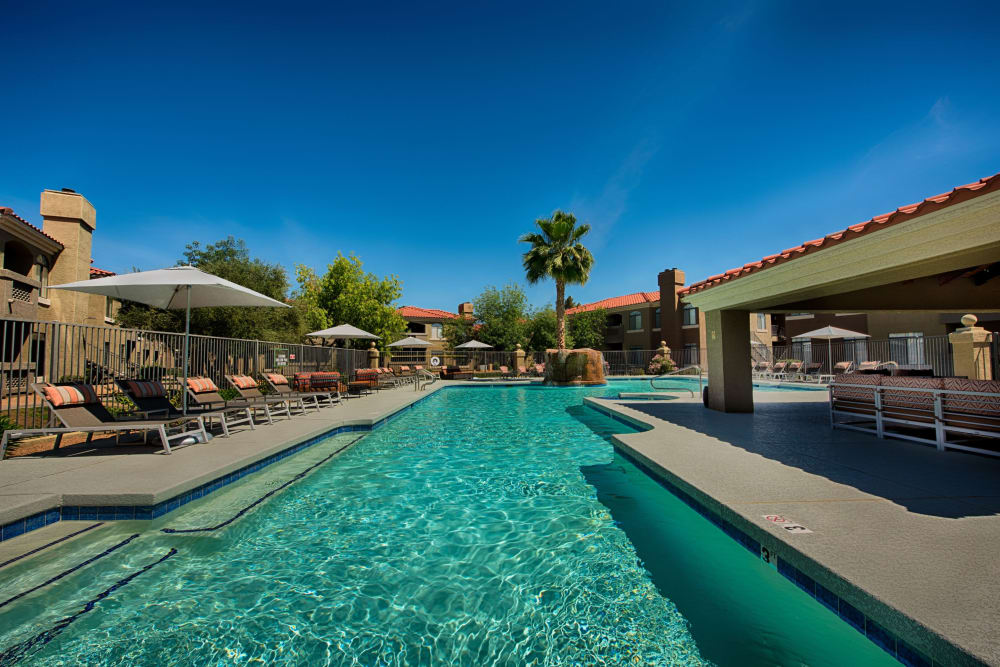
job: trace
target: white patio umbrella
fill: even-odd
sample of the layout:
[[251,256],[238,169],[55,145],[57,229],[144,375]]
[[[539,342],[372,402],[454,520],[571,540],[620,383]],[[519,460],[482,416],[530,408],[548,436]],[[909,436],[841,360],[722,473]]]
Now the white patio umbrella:
[[187,403],[186,383],[189,370],[190,328],[190,308],[225,306],[264,307],[290,307],[289,305],[191,266],[180,266],[163,269],[125,274],[52,286],[49,288],[91,293],[140,303],[164,309],[185,309],[184,363],[183,368],[183,410],[186,415]]
[[832,339],[839,339],[867,338],[871,337],[866,334],[831,326],[827,326],[815,330],[794,336],[794,338],[802,338],[825,339],[828,343],[828,361],[830,364],[830,372],[833,373],[832,352]]

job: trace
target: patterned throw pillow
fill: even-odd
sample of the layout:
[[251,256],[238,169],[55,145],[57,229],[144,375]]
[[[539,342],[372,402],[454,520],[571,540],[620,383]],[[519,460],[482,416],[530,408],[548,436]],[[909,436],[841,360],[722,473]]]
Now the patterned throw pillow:
[[98,400],[97,394],[91,385],[78,385],[56,386],[47,385],[43,388],[46,398],[51,404],[54,407],[73,405],[82,405],[90,403],[96,403]]
[[289,383],[288,379],[284,375],[275,373],[266,373],[265,375],[270,382],[275,385],[288,385]]
[[161,398],[166,396],[165,386],[160,382],[156,381],[128,381],[126,383],[129,393],[138,398]]
[[232,381],[235,386],[241,389],[250,389],[257,388],[257,382],[252,377],[244,375],[232,375]]
[[206,378],[188,378],[187,383],[189,388],[195,393],[217,392],[218,388],[210,378]]

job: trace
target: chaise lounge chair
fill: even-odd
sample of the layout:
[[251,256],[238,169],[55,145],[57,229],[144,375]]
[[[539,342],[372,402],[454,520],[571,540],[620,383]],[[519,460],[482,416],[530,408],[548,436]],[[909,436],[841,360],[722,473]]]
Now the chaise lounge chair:
[[[158,417],[174,419],[185,417],[184,413],[173,405],[167,397],[167,392],[162,382],[155,381],[133,380],[115,380],[118,386],[138,408],[143,417]],[[208,409],[202,406],[194,405],[189,407],[188,416],[200,416],[210,423],[214,419],[218,419],[225,437],[230,435],[229,426],[239,423],[249,423],[252,430],[253,424],[249,411],[245,408],[228,410],[224,409]],[[231,414],[245,415],[246,419],[229,420]]]
[[265,380],[270,388],[279,396],[292,401],[299,400],[304,406],[307,400],[317,408],[321,407],[320,401],[329,406],[340,402],[340,396],[339,391],[330,392],[322,391],[312,391],[306,392],[293,390],[287,377],[278,373],[264,373]]
[[[86,443],[91,442],[95,433],[114,432],[117,436],[127,431],[157,432],[165,453],[171,454],[170,442],[177,440],[183,440],[193,436],[206,443],[208,437],[202,416],[192,416],[160,420],[118,420],[100,403],[97,392],[92,385],[81,384],[57,386],[42,383],[32,385],[32,389],[38,394],[51,415],[58,419],[62,426],[31,429],[11,429],[4,432],[0,446],[0,461],[4,456],[10,439],[33,435],[56,435],[54,449],[59,449],[63,435],[67,433],[82,432],[87,434]],[[169,434],[168,428],[182,427],[179,433]],[[194,429],[188,429],[188,425],[195,425]]]
[[[203,409],[221,411],[225,413],[225,428],[246,423],[253,429],[254,425],[253,415],[264,406],[243,400],[228,401],[221,396],[219,389],[211,379],[206,377],[187,378],[188,407],[193,405]],[[268,424],[274,424],[269,411],[265,409]]]
[[265,396],[260,390],[257,381],[249,375],[226,375],[225,378],[238,393],[240,397],[251,405],[261,406],[271,422],[272,418],[272,406],[275,408],[273,414],[285,414],[288,418],[292,417],[291,409],[294,403],[304,414],[306,410],[304,400],[295,398],[289,399],[279,396]]

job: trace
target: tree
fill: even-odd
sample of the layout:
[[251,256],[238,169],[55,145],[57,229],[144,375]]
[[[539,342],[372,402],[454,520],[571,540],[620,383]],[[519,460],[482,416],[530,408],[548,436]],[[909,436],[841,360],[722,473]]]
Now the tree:
[[[285,269],[279,264],[271,264],[261,259],[252,257],[244,241],[230,236],[225,239],[203,246],[197,241],[188,244],[178,265],[190,265],[280,301],[286,301],[289,283]],[[306,325],[299,308],[212,307],[193,309],[191,313],[191,333],[212,336],[295,342],[300,341]],[[122,327],[177,332],[184,331],[184,312],[176,310],[163,310],[125,301],[117,314],[116,321]]]
[[492,345],[496,350],[513,350],[518,343],[524,343],[529,310],[526,294],[522,288],[515,284],[509,284],[501,289],[488,285],[474,301],[473,311],[480,326],[473,336],[482,342]]
[[566,310],[576,307],[578,305],[571,296],[567,296],[565,300],[564,306]]
[[574,313],[567,318],[568,332],[577,346],[599,350],[605,348],[605,337],[607,317],[604,308]]
[[[542,351],[557,347],[557,325],[555,309],[548,305],[540,309],[534,311],[531,315],[527,325],[525,348],[532,351]],[[567,332],[567,345],[573,347],[575,339],[571,330]]]
[[[323,327],[347,323],[379,336],[378,346],[384,350],[388,344],[402,337],[406,329],[406,321],[398,314],[395,303],[402,296],[402,283],[395,275],[380,278],[373,273],[364,271],[361,260],[355,255],[345,257],[339,252],[337,257],[327,268],[327,272],[319,277],[310,267],[296,266],[296,276],[299,286],[295,299],[302,303],[307,317],[311,322],[321,323]],[[368,347],[368,341],[348,341],[356,347]]]
[[476,321],[474,317],[464,316],[460,316],[452,319],[448,319],[443,322],[443,335],[446,340],[448,348],[452,350],[458,345],[465,343],[475,338],[476,330]]
[[576,218],[571,214],[556,210],[551,218],[535,220],[539,231],[522,235],[518,242],[530,243],[531,247],[522,257],[528,283],[535,284],[548,277],[556,282],[556,306],[557,344],[559,349],[566,349],[565,312],[565,284],[585,285],[593,264],[593,255],[580,241],[590,230],[589,224],[576,225]]

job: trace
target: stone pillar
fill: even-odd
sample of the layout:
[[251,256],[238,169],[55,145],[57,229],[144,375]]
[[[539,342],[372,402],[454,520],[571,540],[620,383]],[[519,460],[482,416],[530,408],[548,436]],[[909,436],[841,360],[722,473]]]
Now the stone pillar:
[[522,347],[519,343],[516,345],[515,356],[515,367],[512,371],[517,371],[521,368],[526,366],[525,362],[526,354]]
[[379,366],[380,353],[379,352],[374,341],[372,341],[368,350],[369,368],[378,368]]
[[750,363],[750,335],[748,323],[749,311],[717,310],[703,313],[706,325],[707,351],[709,363],[708,407],[722,412],[754,412]]
[[991,348],[990,344],[994,334],[983,328],[976,326],[978,319],[975,315],[967,314],[960,319],[964,327],[948,335],[952,348],[954,372],[955,376],[989,380],[992,379]]

